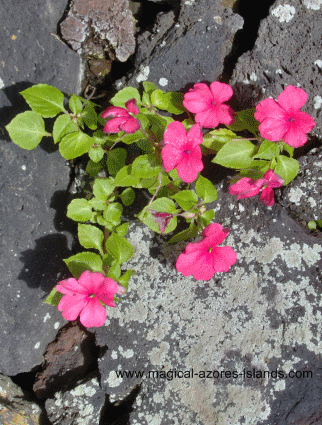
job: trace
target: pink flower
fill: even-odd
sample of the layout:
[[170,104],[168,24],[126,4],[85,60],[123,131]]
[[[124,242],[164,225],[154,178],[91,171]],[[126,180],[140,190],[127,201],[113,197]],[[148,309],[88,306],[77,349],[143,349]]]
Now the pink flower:
[[133,133],[137,131],[140,127],[139,122],[135,118],[130,115],[130,113],[136,115],[140,112],[136,104],[136,100],[134,98],[127,101],[125,104],[126,109],[120,107],[112,106],[108,108],[101,114],[102,118],[106,118],[112,116],[113,118],[106,122],[103,131],[106,133],[117,133],[121,131],[128,133]]
[[113,301],[115,293],[121,295],[126,291],[125,288],[119,285],[112,279],[104,276],[100,273],[86,271],[81,274],[78,280],[71,278],[61,281],[56,287],[57,291],[64,294],[58,305],[58,309],[66,320],[73,321],[80,315],[80,322],[86,327],[97,327],[101,326],[105,323],[107,314],[105,308],[100,301],[111,307],[117,307]]
[[191,243],[187,245],[185,253],[180,254],[176,263],[177,272],[182,272],[183,276],[193,275],[194,278],[198,280],[210,280],[216,272],[228,272],[230,267],[236,262],[237,258],[236,252],[230,247],[217,247],[217,245],[221,244],[228,235],[230,230],[226,229],[223,230],[221,225],[217,223],[210,223],[203,231],[203,240],[199,242]]
[[161,154],[165,171],[170,171],[176,167],[179,176],[184,182],[189,183],[193,182],[197,177],[198,173],[203,169],[202,156],[202,152],[199,145],[203,142],[202,134],[200,124],[194,124],[187,134],[186,131],[182,123],[176,121],[169,124],[164,134],[164,139],[165,145],[162,150]]
[[183,104],[187,110],[193,113],[196,113],[195,117],[195,121],[205,128],[210,128],[217,127],[220,123],[228,125],[232,124],[234,120],[233,116],[235,113],[232,108],[222,103],[232,98],[233,90],[229,85],[222,83],[216,81],[210,84],[210,88],[204,83],[195,84],[193,89],[190,89],[188,93],[185,94]]
[[165,213],[159,212],[152,210],[150,210],[151,213],[156,224],[157,223],[159,225],[159,229],[162,235],[165,231],[167,227],[173,216],[173,215],[169,213]]
[[286,87],[284,91],[278,96],[278,102],[270,98],[264,100],[257,105],[256,109],[255,118],[261,123],[259,129],[262,136],[268,140],[275,141],[282,140],[287,144],[293,147],[303,146],[307,142],[306,133],[310,132],[315,125],[313,118],[305,112],[301,112],[300,109],[305,103],[308,97],[304,90],[291,85]]
[[272,206],[275,202],[274,197],[274,193],[273,188],[277,188],[282,186],[284,182],[282,178],[273,172],[270,168],[265,174],[262,179],[254,180],[250,178],[245,177],[241,178],[238,182],[230,186],[229,191],[231,195],[237,195],[237,199],[249,198],[257,195],[261,190],[260,202],[268,206]]

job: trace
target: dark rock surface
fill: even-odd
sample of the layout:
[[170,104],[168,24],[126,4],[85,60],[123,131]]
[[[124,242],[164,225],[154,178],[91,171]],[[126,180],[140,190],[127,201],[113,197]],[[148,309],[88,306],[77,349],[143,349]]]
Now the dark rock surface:
[[322,117],[321,110],[322,106],[321,87],[322,62],[321,53],[322,46],[321,33],[322,7],[320,0],[295,0],[291,2],[283,0],[277,0],[271,7],[267,18],[262,20],[254,49],[241,56],[235,68],[231,82],[236,94],[240,109],[254,106],[263,98],[271,97],[276,98],[287,85],[299,86],[305,90],[310,98],[302,110],[310,114],[318,125],[312,131],[312,135],[322,136]]
[[99,377],[94,372],[85,378],[73,389],[69,391],[62,391],[56,392],[54,398],[47,400],[45,405],[49,420],[52,425],[101,425],[100,418],[103,411],[103,407],[105,403],[106,393],[100,388],[99,381]]
[[33,389],[36,395],[39,399],[51,397],[57,391],[66,390],[74,386],[74,382],[84,378],[92,370],[96,368],[97,362],[98,350],[95,345],[93,335],[80,328],[76,322],[72,322],[60,330],[55,341],[49,344],[44,355],[44,361],[41,367],[41,371],[37,373]]
[[2,279],[0,290],[0,373],[11,375],[29,371],[42,362],[42,355],[47,344],[53,340],[58,329],[65,323],[57,309],[42,303],[52,288],[67,270],[61,259],[70,255],[72,238],[68,232],[64,231],[65,191],[69,183],[69,168],[58,152],[52,150],[52,142],[44,141],[35,150],[28,152],[8,141],[4,127],[18,113],[28,108],[19,92],[32,84],[47,83],[55,86],[65,92],[77,92],[80,87],[80,58],[56,37],[57,23],[64,11],[68,1],[58,1],[32,1],[2,2],[0,6],[0,15],[2,36],[0,77],[1,135],[0,151],[1,201],[0,267]]
[[[149,81],[168,91],[181,90],[188,84],[204,81],[215,81],[222,72],[224,58],[230,51],[234,35],[243,26],[243,19],[229,8],[224,8],[220,1],[200,0],[182,2],[180,13],[177,20],[173,12],[159,14],[158,19],[152,33],[145,32],[138,39],[138,46],[135,61],[136,70],[131,78],[126,80],[126,84],[137,87],[141,81]],[[118,83],[117,88],[121,87],[125,79]]]

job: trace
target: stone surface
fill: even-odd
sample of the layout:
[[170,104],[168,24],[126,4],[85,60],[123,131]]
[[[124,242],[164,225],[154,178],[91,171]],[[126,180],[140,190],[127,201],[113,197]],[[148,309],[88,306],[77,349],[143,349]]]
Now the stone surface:
[[60,277],[66,276],[67,269],[62,260],[72,254],[71,249],[72,239],[65,216],[66,201],[65,192],[69,182],[69,169],[52,143],[45,140],[33,151],[26,151],[9,142],[4,126],[8,124],[14,116],[28,108],[19,91],[38,83],[47,83],[55,86],[65,92],[78,92],[80,85],[81,66],[79,56],[60,41],[56,33],[57,23],[63,14],[68,1],[19,1],[12,3],[3,1],[0,6],[0,26],[2,34],[0,78],[1,85],[0,96],[1,113],[0,118],[0,172],[1,180],[0,203],[1,226],[0,241],[0,269],[2,280],[0,291],[0,372],[7,375],[15,375],[21,372],[27,372],[42,362],[42,355],[48,343],[53,340],[60,326],[65,323],[57,309],[42,303]]
[[[238,201],[227,193],[224,200],[222,185],[218,185],[220,200],[210,206],[217,210],[216,221],[232,230],[225,243],[237,251],[237,262],[227,274],[217,274],[208,282],[198,281],[177,273],[174,264],[187,243],[169,247],[142,225],[131,224],[129,238],[136,250],[135,256],[127,264],[139,272],[130,281],[129,292],[116,309],[110,309],[106,326],[96,331],[97,344],[109,347],[99,364],[103,387],[113,402],[121,400],[141,383],[129,424],[198,424],[202,425],[247,423],[256,425],[275,415],[285,413],[286,404],[282,403],[279,411],[274,400],[285,397],[290,387],[299,395],[304,387],[318,396],[314,380],[307,378],[297,379],[297,385],[289,378],[268,378],[267,372],[313,371],[313,376],[320,372],[320,361],[322,324],[321,307],[321,278],[318,271],[321,265],[322,241],[305,234],[297,223],[293,221],[279,205],[269,208],[259,203],[258,199]],[[117,377],[116,371],[143,371],[143,378],[134,375],[131,379]],[[238,373],[237,377],[222,375],[220,379],[212,376],[212,371]],[[254,368],[261,376],[244,378],[244,370],[253,373]],[[149,371],[171,371],[164,376],[148,375]],[[186,377],[175,377],[174,371],[184,371]],[[203,375],[202,371],[211,371],[211,375]]]
[[105,401],[106,396],[104,392],[100,387],[97,375],[92,373],[72,390],[63,392],[57,392],[53,399],[48,399],[45,405],[49,420],[52,425],[100,425],[100,418]]
[[316,148],[301,158],[299,160],[300,167],[298,176],[288,185],[283,190],[281,195],[278,199],[280,204],[289,211],[289,212],[306,226],[309,221],[322,219],[322,148]]
[[98,351],[95,346],[93,335],[83,329],[80,329],[76,322],[72,322],[60,330],[55,341],[49,344],[44,355],[44,361],[41,368],[41,371],[37,373],[33,389],[38,398],[48,398],[56,391],[66,391],[76,381],[84,377],[93,369],[97,366],[97,359]]
[[129,0],[122,0],[116,2],[112,0],[73,0],[68,14],[64,21],[60,25],[63,38],[70,44],[73,49],[78,51],[86,44],[86,40],[95,40],[96,44],[103,45],[106,51],[110,53],[114,51],[116,58],[122,62],[126,61],[130,55],[134,54],[135,46],[135,28],[133,16],[129,6]]
[[10,378],[0,374],[0,423],[3,425],[12,425],[16,424],[31,425],[39,425],[41,422],[42,412],[39,406],[31,401],[31,396],[21,390],[21,388],[14,384]]
[[321,33],[322,3],[318,0],[295,0],[291,2],[284,0],[278,0],[271,6],[269,16],[261,21],[257,40],[254,49],[246,53],[240,57],[236,66],[231,80],[240,109],[255,106],[260,99],[271,97],[276,98],[287,85],[299,86],[307,92],[309,98],[302,110],[310,114],[318,125],[312,131],[312,135],[322,136],[322,81],[321,77],[322,67],[322,59],[321,52],[322,46]]
[[[243,19],[238,15],[234,14],[230,8],[224,8],[219,1],[200,0],[182,2],[180,14],[176,22],[173,12],[159,14],[158,19],[152,33],[145,32],[138,39],[138,47],[135,59],[135,73],[128,79],[125,85],[138,86],[141,81],[151,81],[168,91],[179,90],[190,84],[206,80],[213,81],[217,79],[223,70],[223,59],[230,51],[233,38],[237,30],[243,27]],[[125,82],[125,78],[118,82],[119,89]]]

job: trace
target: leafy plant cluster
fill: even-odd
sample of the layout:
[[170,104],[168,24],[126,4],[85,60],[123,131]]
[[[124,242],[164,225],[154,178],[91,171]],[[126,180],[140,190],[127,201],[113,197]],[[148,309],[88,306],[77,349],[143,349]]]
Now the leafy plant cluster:
[[[123,208],[131,205],[135,200],[136,193],[133,189],[141,189],[149,193],[150,199],[137,217],[156,233],[169,233],[175,231],[179,215],[187,221],[187,228],[173,236],[169,242],[174,243],[197,236],[213,219],[215,214],[212,209],[207,210],[207,204],[217,199],[217,192],[210,180],[200,175],[192,186],[182,182],[175,168],[167,173],[162,163],[163,136],[168,126],[178,115],[187,132],[196,123],[183,105],[184,94],[174,92],[166,93],[150,82],[143,82],[143,90],[141,94],[137,89],[130,87],[120,90],[110,101],[115,107],[124,108],[129,99],[135,99],[139,112],[135,117],[141,127],[134,133],[120,132],[116,134],[106,134],[101,130],[107,121],[100,116],[100,106],[80,96],[70,95],[67,103],[63,92],[46,84],[39,84],[20,92],[32,109],[16,116],[6,128],[13,142],[25,149],[34,149],[44,137],[52,137],[54,143],[58,145],[61,155],[68,161],[87,154],[89,158],[86,170],[92,179],[92,193],[83,197],[72,200],[67,209],[67,216],[78,223],[78,238],[85,251],[64,260],[72,275],[77,279],[85,270],[99,272],[126,287],[134,270],[122,270],[122,265],[134,255],[134,249],[126,237],[130,223],[122,221]],[[281,141],[275,143],[260,136],[258,121],[254,117],[255,108],[237,112],[232,123],[224,128],[213,129],[204,134],[201,148],[204,155],[214,155],[212,162],[239,171],[239,177],[247,177],[255,180],[261,178],[270,168],[284,180],[284,186],[297,176],[298,163],[293,157],[294,148]],[[55,288],[46,300],[49,304],[57,305],[62,296]],[[46,131],[45,119],[55,119],[51,132]],[[252,137],[243,137],[235,133],[246,130]],[[101,169],[106,170],[106,177],[99,177]],[[165,116],[162,111],[170,113]]]

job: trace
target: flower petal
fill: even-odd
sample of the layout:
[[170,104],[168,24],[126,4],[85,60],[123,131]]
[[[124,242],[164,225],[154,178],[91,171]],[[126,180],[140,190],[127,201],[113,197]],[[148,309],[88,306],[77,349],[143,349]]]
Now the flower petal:
[[306,92],[303,89],[294,87],[293,85],[288,85],[278,97],[278,103],[283,109],[289,113],[296,112],[306,103],[308,96]]
[[178,148],[177,148],[171,144],[168,144],[163,147],[161,154],[162,159],[164,167],[166,172],[170,171],[176,167],[178,163],[182,160],[183,153],[182,149]]
[[237,255],[235,251],[230,247],[228,246],[224,246],[226,247],[217,247],[212,250],[211,254],[213,258],[213,264],[214,272],[228,272],[230,267],[235,263],[237,259]]
[[139,113],[139,108],[137,107],[136,100],[135,98],[129,100],[125,103],[125,107],[129,110],[128,111],[136,115]]
[[[259,193],[262,186],[261,184],[257,183],[252,179],[251,178],[243,177],[237,182],[228,188],[231,195],[238,195],[237,197],[238,201],[240,199],[247,198],[255,196]],[[264,185],[264,180],[262,182]]]
[[99,299],[105,304],[112,307],[116,307],[116,306],[113,300],[114,296],[117,292],[119,287],[117,283],[112,279],[107,277],[104,278],[104,282],[103,284],[96,293]]
[[87,270],[80,275],[80,276],[78,280],[78,283],[86,289],[89,295],[97,293],[99,289],[104,283],[104,279],[105,279],[104,275],[98,272],[91,272]]
[[216,103],[222,103],[229,100],[233,95],[233,91],[231,87],[227,84],[216,81],[210,84],[210,89],[214,99]]
[[187,134],[187,138],[188,140],[193,142],[193,146],[197,146],[203,143],[203,137],[201,129],[201,126],[198,124],[194,124],[190,129]]
[[135,133],[140,127],[140,125],[137,120],[133,117],[129,117],[124,123],[120,125],[120,128],[121,130],[126,132],[127,133]]
[[210,223],[203,231],[203,238],[208,238],[211,245],[212,246],[216,246],[220,244],[225,240],[229,233],[229,231],[226,227],[224,230],[221,224],[217,223]]
[[81,285],[78,282],[75,278],[69,278],[69,279],[61,281],[56,285],[56,290],[64,294],[68,294],[73,295],[71,294],[77,293],[85,295],[87,294],[87,290]]
[[212,101],[214,100],[211,92],[208,86],[204,83],[198,83],[184,95],[184,99],[183,104],[187,110],[193,113],[197,113],[204,110],[208,108]]
[[264,119],[260,125],[259,126],[259,131],[263,138],[265,138],[270,141],[277,141],[282,140],[290,125],[288,124],[286,120],[281,120],[269,117],[269,118]]
[[215,109],[215,113],[217,114],[217,119],[220,121],[218,122],[226,125],[231,125],[234,121],[234,117],[235,113],[233,109],[230,106],[226,105],[221,105]]
[[286,113],[277,103],[274,99],[269,98],[260,102],[256,107],[256,111],[254,115],[255,119],[260,122],[267,118],[273,118],[281,120],[285,120]]
[[268,186],[265,188],[264,188],[261,194],[260,198],[260,202],[268,206],[272,206],[275,202],[274,196],[274,192],[272,188]]
[[88,297],[83,295],[77,294],[73,294],[75,295],[67,295],[63,296],[58,305],[58,310],[62,312],[62,316],[67,320],[71,321],[76,320],[76,319],[82,310],[86,305],[88,301]]
[[118,118],[113,118],[106,122],[105,126],[104,124],[103,132],[106,133],[117,133],[121,131],[120,126],[126,122],[128,118],[124,117],[120,117]]
[[80,322],[86,327],[98,327],[102,326],[105,322],[107,317],[106,308],[102,306],[97,297],[92,297],[80,314]]
[[297,125],[300,127],[303,132],[307,133],[309,132],[313,129],[316,124],[313,119],[309,114],[300,111],[300,112],[297,113],[295,121],[296,125]]
[[203,128],[214,128],[218,126],[219,125],[219,121],[218,116],[215,112],[215,108],[214,106],[210,106],[209,108],[203,111],[199,112],[195,115],[195,121],[200,124]]
[[178,122],[179,121],[174,121],[168,125],[164,134],[164,140],[165,144],[170,144],[174,145],[178,147],[186,143],[187,137],[186,131],[182,123]]
[[283,140],[285,143],[292,147],[298,147],[302,146],[307,142],[307,138],[305,133],[301,130],[294,126],[289,126],[289,128],[285,135],[284,134]]
[[108,108],[101,114],[102,119],[103,118],[106,118],[111,116],[114,117],[125,117],[129,115],[126,109],[120,107],[112,106]]
[[284,182],[284,178],[283,180],[279,175],[275,174],[273,170],[269,169],[264,175],[264,180],[265,180],[267,185],[272,188],[277,188],[282,186]]

